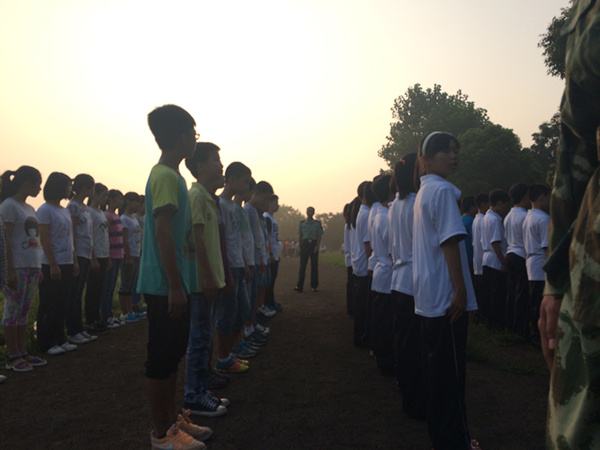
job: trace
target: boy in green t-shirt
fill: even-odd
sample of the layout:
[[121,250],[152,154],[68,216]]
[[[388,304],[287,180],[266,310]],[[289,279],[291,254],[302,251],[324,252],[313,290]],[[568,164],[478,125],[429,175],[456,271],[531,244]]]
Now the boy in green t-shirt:
[[176,105],[165,105],[152,111],[148,116],[148,124],[162,153],[157,165],[152,168],[146,187],[146,200],[145,235],[137,290],[145,295],[149,323],[148,350],[146,365],[146,384],[152,413],[153,429],[151,436],[152,449],[203,449],[207,447],[201,441],[206,439],[213,433],[210,429],[194,425],[185,415],[178,417],[175,400],[178,365],[186,350],[189,330],[188,296],[196,286],[196,279],[190,275],[188,255],[192,247],[191,236],[190,203],[185,181],[180,174],[178,168],[183,159],[193,154],[198,136],[195,129],[195,121],[189,113]]

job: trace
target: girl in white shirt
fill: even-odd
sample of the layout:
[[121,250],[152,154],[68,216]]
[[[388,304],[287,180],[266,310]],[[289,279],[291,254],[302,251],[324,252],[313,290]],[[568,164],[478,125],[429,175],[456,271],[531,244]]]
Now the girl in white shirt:
[[457,203],[461,192],[445,179],[458,168],[458,152],[460,147],[456,138],[445,132],[432,132],[423,139],[419,149],[420,187],[415,199],[413,233],[413,284],[416,313],[421,316],[427,386],[427,415],[429,434],[434,448],[455,450],[478,448],[476,442],[471,440],[467,426],[465,405],[466,349],[468,325],[468,316],[465,312],[477,309],[473,288],[470,278],[465,246],[463,240],[466,234]]
[[34,367],[46,365],[46,361],[28,354],[25,348],[27,323],[32,300],[37,289],[41,271],[40,246],[38,231],[38,223],[34,208],[25,201],[29,196],[36,197],[41,189],[42,177],[38,170],[29,166],[22,166],[15,171],[7,171],[2,176],[2,190],[0,196],[0,217],[4,224],[6,235],[7,271],[7,284],[4,289],[4,313],[2,321],[3,333],[8,349],[8,360],[4,368],[18,372],[31,371]]
[[121,281],[118,293],[120,306],[122,311],[121,320],[128,322],[136,322],[143,316],[134,314],[132,307],[132,296],[134,287],[137,283],[140,262],[141,246],[141,228],[135,216],[140,206],[140,196],[134,192],[127,192],[124,197],[124,204],[120,209],[123,234],[124,262],[121,266]]

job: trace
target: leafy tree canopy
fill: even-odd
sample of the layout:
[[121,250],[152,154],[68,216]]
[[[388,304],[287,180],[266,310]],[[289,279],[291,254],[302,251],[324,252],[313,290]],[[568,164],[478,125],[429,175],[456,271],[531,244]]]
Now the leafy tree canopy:
[[541,124],[538,132],[531,134],[534,142],[529,149],[533,156],[540,166],[545,175],[545,182],[551,186],[556,164],[556,159],[560,136],[560,116],[557,111],[550,120]]
[[409,88],[405,94],[395,99],[392,109],[393,118],[398,120],[391,124],[390,134],[387,138],[387,143],[377,152],[392,168],[402,156],[408,153],[417,151],[420,139],[426,134],[432,131],[439,130],[450,132],[457,137],[469,129],[481,127],[490,122],[485,109],[475,107],[474,103],[468,100],[468,96],[459,91],[453,96],[443,91],[440,85],[435,84],[433,88],[423,89],[420,84],[416,84]]
[[538,44],[538,47],[543,49],[544,62],[547,67],[548,74],[552,76],[556,76],[562,79],[565,77],[565,69],[566,47],[567,36],[561,34],[561,30],[567,21],[574,6],[571,5],[565,8],[562,8],[560,16],[553,18],[545,33],[541,35],[541,39]]

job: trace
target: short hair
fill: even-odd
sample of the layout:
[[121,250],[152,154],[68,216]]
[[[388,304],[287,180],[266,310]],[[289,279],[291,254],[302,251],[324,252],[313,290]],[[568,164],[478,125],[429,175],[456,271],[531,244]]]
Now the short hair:
[[197,163],[207,163],[211,151],[215,151],[217,152],[221,150],[216,144],[209,142],[198,142],[195,149],[194,154],[190,157],[185,159],[185,164],[188,169],[196,179],[198,175],[197,170]]
[[362,202],[361,198],[357,196],[352,202],[351,205],[351,224],[353,228],[356,228],[356,222],[357,218]]
[[135,201],[140,202],[141,202],[140,195],[135,192],[130,192],[132,191],[128,192],[124,195],[124,201],[122,206],[119,210],[119,215],[122,215],[126,211],[128,203],[135,202]]
[[269,182],[263,181],[259,181],[256,185],[254,189],[254,192],[258,194],[272,194],[275,192],[274,191],[272,187]]
[[365,185],[370,182],[367,181],[364,181],[360,183],[357,189],[357,194],[360,199],[363,200],[364,196],[364,193]]
[[400,199],[404,199],[411,193],[416,191],[414,180],[414,175],[415,165],[417,158],[417,153],[411,153],[404,156],[401,160],[396,163],[394,170],[394,175],[397,191]]
[[351,223],[351,215],[352,207],[351,203],[348,203],[344,205],[344,206],[342,214],[344,219],[345,224],[349,227],[350,227]]
[[491,206],[495,206],[500,202],[504,202],[508,203],[510,200],[510,198],[508,194],[505,190],[499,189],[495,189],[490,192],[489,201],[490,199],[490,204]]
[[95,184],[94,178],[90,175],[86,174],[78,174],[73,180],[73,184],[72,189],[71,198],[75,197],[75,195],[79,193],[84,189],[89,188],[93,188]]
[[476,208],[476,201],[474,196],[467,196],[462,199],[461,204],[461,209],[463,214],[464,214],[468,213],[471,208],[474,207]]
[[5,171],[1,178],[2,182],[0,196],[0,202],[6,199],[6,198],[14,196],[25,182],[33,182],[31,183],[41,182],[42,179],[41,174],[36,168],[29,166],[21,166],[15,171]]
[[254,178],[252,177],[250,177],[249,182],[249,192],[251,192],[255,189],[256,185],[256,182]]
[[435,132],[430,133],[422,138],[419,144],[419,156],[425,156],[432,157],[439,152],[449,149],[451,142],[454,142],[458,150],[460,148],[460,144],[456,137],[446,132],[435,131]]
[[186,110],[176,105],[168,104],[156,108],[148,114],[147,118],[149,127],[156,140],[158,147],[162,150],[170,150],[176,145],[177,141],[182,134],[189,131],[195,127],[196,123],[192,116]]
[[365,184],[363,194],[363,198],[366,202],[368,206],[370,206],[377,201],[377,198],[375,194],[372,189],[372,182],[367,182],[367,184]]
[[379,202],[383,203],[388,201],[390,196],[390,181],[392,177],[390,174],[386,174],[379,177],[374,181],[372,185],[372,189]]
[[269,201],[271,202],[279,200],[279,199],[278,195],[274,194],[270,197]]
[[[95,183],[94,186],[93,195],[97,195],[103,192],[109,191],[108,190],[108,189],[104,184],[100,183]],[[92,201],[91,195],[88,199],[87,205],[91,207]]]
[[551,188],[548,186],[544,184],[534,184],[529,187],[528,193],[530,201],[533,202],[537,201],[541,195],[549,195],[551,192]]
[[489,194],[487,193],[480,193],[475,197],[475,201],[477,208],[481,208],[481,205],[484,203],[489,203]]
[[67,175],[63,173],[59,172],[52,172],[47,179],[43,189],[43,195],[46,202],[60,200],[67,197],[66,190],[70,186],[72,182],[71,178]]
[[237,177],[235,178],[240,178],[244,176],[251,176],[251,170],[247,166],[240,162],[231,162],[225,171],[225,178],[226,182],[231,176]]
[[513,203],[516,204],[522,201],[523,197],[528,193],[528,187],[526,184],[520,183],[516,183],[511,186],[509,190],[509,194]]

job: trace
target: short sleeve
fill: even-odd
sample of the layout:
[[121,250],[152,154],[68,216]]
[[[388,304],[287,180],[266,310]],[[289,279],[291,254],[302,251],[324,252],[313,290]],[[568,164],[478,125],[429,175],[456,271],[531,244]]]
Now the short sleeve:
[[502,221],[496,220],[492,220],[490,226],[490,243],[501,242],[503,241],[502,233],[501,229],[502,225]]
[[17,211],[15,206],[12,201],[4,201],[0,207],[0,216],[4,223],[10,223],[14,224],[17,220]]
[[544,219],[540,222],[539,227],[540,225],[540,237],[541,247],[544,248],[548,248],[548,232],[550,221],[550,217],[544,217]]
[[51,211],[43,205],[38,209],[37,214],[37,216],[39,224],[44,225],[48,225],[52,222]]
[[177,174],[174,170],[162,165],[157,165],[152,170],[150,177],[150,189],[152,200],[153,213],[155,216],[157,212],[167,207],[171,207],[177,209],[178,201],[178,197],[180,182]]
[[206,212],[207,208],[206,199],[198,189],[194,188],[189,190],[190,203],[191,207],[192,225],[206,225]]
[[441,245],[453,236],[460,236],[462,239],[467,234],[463,223],[457,203],[457,199],[455,193],[450,189],[443,189],[438,192],[433,210],[436,217],[434,222],[437,229],[439,238],[438,245]]

